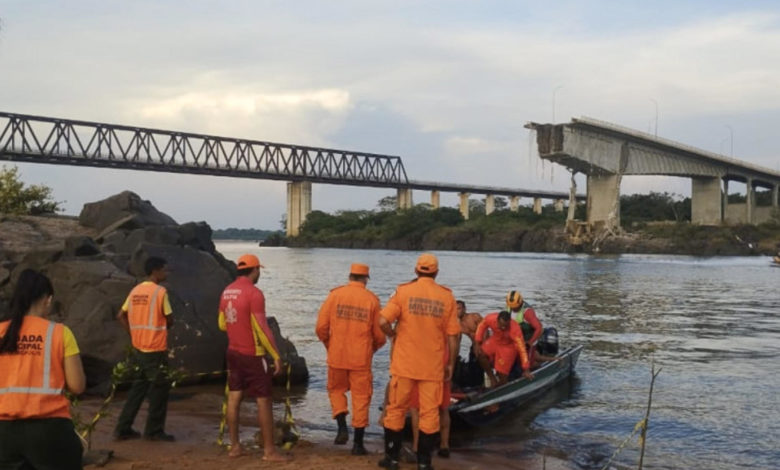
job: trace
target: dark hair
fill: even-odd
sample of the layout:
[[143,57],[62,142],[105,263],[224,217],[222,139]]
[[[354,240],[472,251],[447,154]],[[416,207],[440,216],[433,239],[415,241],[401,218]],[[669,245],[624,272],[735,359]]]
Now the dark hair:
[[53,295],[53,287],[50,280],[44,275],[37,271],[30,269],[25,269],[20,275],[15,288],[10,304],[11,320],[5,335],[0,340],[0,354],[5,353],[16,353],[18,349],[18,345],[19,335],[24,316],[26,315],[33,304],[42,298]]
[[422,272],[418,270],[416,273],[418,277],[422,277],[435,278],[437,274],[437,272],[428,273],[424,272]]
[[465,311],[466,306],[465,302],[461,300],[456,300],[456,304],[457,304],[463,307]]
[[163,268],[168,264],[164,259],[160,257],[152,256],[147,259],[145,263],[144,269],[147,276],[151,275],[155,271]]
[[362,281],[368,278],[370,276],[365,275],[353,274],[350,273],[349,276],[349,280],[352,281]]
[[240,276],[248,276],[255,268],[256,267],[252,267],[250,268],[238,269],[237,273],[239,277]]
[[511,320],[511,316],[509,312],[505,310],[502,311],[498,313],[498,320],[507,321]]

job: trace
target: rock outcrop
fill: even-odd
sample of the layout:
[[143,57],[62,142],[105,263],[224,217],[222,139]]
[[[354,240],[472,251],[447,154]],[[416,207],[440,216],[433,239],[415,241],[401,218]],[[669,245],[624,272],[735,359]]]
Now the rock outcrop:
[[[225,334],[217,329],[216,315],[221,291],[235,277],[235,265],[217,252],[211,238],[211,228],[203,222],[180,225],[132,192],[123,192],[102,201],[86,204],[78,219],[59,217],[0,217],[0,320],[4,317],[13,284],[23,269],[30,268],[41,270],[51,278],[56,292],[52,318],[65,323],[73,330],[79,344],[90,386],[106,385],[114,364],[124,358],[129,346],[129,336],[116,320],[116,315],[130,290],[144,277],[143,265],[148,256],[160,256],[167,260],[171,273],[166,283],[175,315],[174,324],[169,333],[169,361],[172,367],[181,368],[193,376],[224,370]],[[305,382],[308,378],[305,360],[298,356],[294,346],[283,337],[275,320],[269,319],[284,360],[292,364],[292,383]],[[276,380],[286,380],[286,372]]]

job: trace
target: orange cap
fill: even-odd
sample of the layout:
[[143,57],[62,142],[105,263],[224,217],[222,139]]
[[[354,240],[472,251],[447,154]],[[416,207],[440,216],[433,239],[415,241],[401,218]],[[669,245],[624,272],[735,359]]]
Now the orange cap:
[[239,270],[257,267],[264,268],[257,256],[250,254],[245,254],[238,258],[237,267]]
[[415,271],[423,273],[434,273],[438,271],[438,261],[435,255],[428,253],[423,253],[418,259],[416,264]]
[[350,274],[355,275],[365,276],[369,276],[369,266],[365,264],[357,263],[352,263],[350,269]]

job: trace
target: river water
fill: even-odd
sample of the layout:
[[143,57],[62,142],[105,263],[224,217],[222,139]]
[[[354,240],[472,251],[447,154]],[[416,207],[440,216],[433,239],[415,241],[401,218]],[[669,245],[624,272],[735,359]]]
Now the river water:
[[[487,429],[473,429],[453,435],[453,448],[466,452],[473,448],[517,457],[530,453],[546,453],[572,462],[573,468],[600,469],[645,413],[652,361],[662,369],[655,385],[645,459],[645,469],[690,468],[715,469],[750,468],[780,468],[780,297],[780,268],[771,267],[767,258],[745,257],[713,258],[647,255],[603,256],[511,253],[439,252],[440,281],[466,302],[469,311],[487,313],[501,309],[506,291],[518,288],[533,306],[544,324],[558,328],[561,345],[585,344],[574,377],[553,390],[549,395]],[[231,260],[245,252],[257,253],[265,267],[259,285],[266,294],[268,315],[275,315],[282,328],[308,362],[311,378],[308,388],[294,392],[294,413],[308,433],[330,433],[333,428],[325,385],[326,380],[325,351],[313,332],[318,310],[330,289],[345,282],[350,262],[365,262],[372,268],[369,286],[385,303],[398,283],[414,278],[413,267],[417,252],[364,250],[261,248],[252,243],[220,242],[216,248]],[[374,395],[369,432],[378,440],[381,430],[375,423],[388,373],[388,347],[381,349],[374,358]],[[634,439],[615,460],[614,468],[636,468],[639,447]]]

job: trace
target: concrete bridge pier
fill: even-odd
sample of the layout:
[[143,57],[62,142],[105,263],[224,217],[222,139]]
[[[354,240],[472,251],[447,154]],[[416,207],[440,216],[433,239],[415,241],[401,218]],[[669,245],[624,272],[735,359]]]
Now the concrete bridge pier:
[[774,185],[772,191],[772,207],[776,209],[780,206],[780,184],[778,185]]
[[439,209],[440,207],[440,191],[436,190],[432,190],[431,193],[431,205],[433,209]]
[[397,188],[397,206],[398,210],[402,210],[411,209],[413,206],[413,201],[412,194],[413,192],[411,188]]
[[563,212],[564,210],[564,200],[562,199],[556,199],[554,203],[554,208],[555,212]]
[[533,212],[536,214],[541,214],[542,212],[542,199],[540,198],[534,198],[533,205]]
[[294,237],[300,235],[300,228],[307,216],[311,212],[312,192],[312,182],[302,182],[294,181],[287,183],[287,204],[286,235]]
[[510,211],[514,212],[518,212],[519,208],[519,196],[511,196],[510,201]]
[[489,215],[495,211],[495,196],[491,194],[487,194],[489,195],[486,195],[485,204],[485,209],[486,215]]
[[465,220],[469,220],[469,199],[470,193],[461,192],[459,195],[460,200],[459,209],[461,214]]
[[587,222],[597,229],[604,228],[612,230],[620,227],[619,194],[620,176],[616,174],[589,174],[587,178]]
[[692,177],[692,184],[691,211],[691,220],[692,224],[705,225],[720,225],[723,219],[722,210],[723,198],[721,194],[721,179],[718,177]]
[[755,190],[754,186],[754,182],[752,178],[747,178],[746,187],[746,219],[748,224],[753,224],[754,222]]

